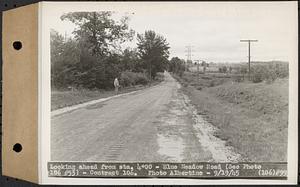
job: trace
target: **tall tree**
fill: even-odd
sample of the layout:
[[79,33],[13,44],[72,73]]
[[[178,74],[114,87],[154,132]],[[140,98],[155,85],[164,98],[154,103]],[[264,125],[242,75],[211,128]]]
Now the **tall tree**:
[[59,33],[54,30],[51,30],[50,34],[51,56],[51,83],[54,89],[55,88],[61,88],[72,85],[72,86],[76,83],[76,79],[75,75],[78,70],[77,64],[78,66],[79,58],[78,43],[75,41],[71,39],[64,39]]
[[179,75],[179,76],[183,76],[182,75],[185,69],[185,61],[177,57],[174,57],[170,60],[169,65],[169,71],[170,71]]
[[142,34],[138,34],[137,36],[138,44],[137,42],[139,55],[142,60],[144,64],[144,68],[146,68],[148,72],[151,79],[155,77],[157,72],[159,72],[163,71],[166,67],[168,61],[169,53],[169,45],[164,37],[158,34],[157,34],[153,31],[149,30],[144,32],[146,33]]
[[132,39],[134,32],[133,30],[129,29],[128,25],[129,17],[123,16],[119,21],[115,21],[112,17],[113,12],[109,11],[103,11],[99,12],[73,12],[67,13],[61,16],[61,20],[68,20],[74,23],[78,27],[74,31],[75,37],[79,40],[89,43],[88,47],[94,55],[99,56],[104,56],[108,54],[110,48],[116,48],[119,44]]
[[141,68],[139,67],[140,63],[140,61],[137,50],[136,48],[132,49],[130,48],[126,48],[122,53],[121,61],[121,65],[122,71],[132,71],[137,72],[141,71]]
[[127,16],[123,16],[119,21],[112,18],[113,12],[107,11],[102,11],[100,12],[71,12],[61,16],[61,20],[69,20],[77,26],[73,32],[75,38],[78,42],[80,50],[80,66],[78,74],[76,74],[81,83],[80,84],[90,88],[95,88],[95,87],[103,89],[107,88],[110,84],[113,75],[116,71],[116,68],[110,64],[111,59],[116,59],[116,56],[111,52],[114,50],[119,49],[121,44],[128,40],[132,39],[134,35],[134,31],[129,28],[128,23],[129,19]]

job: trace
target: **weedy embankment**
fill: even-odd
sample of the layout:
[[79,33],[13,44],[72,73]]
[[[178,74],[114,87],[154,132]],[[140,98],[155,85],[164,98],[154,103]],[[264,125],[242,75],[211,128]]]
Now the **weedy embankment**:
[[288,121],[288,79],[278,79],[271,83],[263,82],[258,83],[246,82],[235,82],[233,77],[229,75],[206,74],[186,73],[181,77],[173,75],[183,86],[182,88],[184,92],[190,99],[197,109],[198,113],[203,116],[206,120],[218,128],[215,136],[226,141],[228,145],[234,147],[238,153],[242,155],[250,161],[287,161],[287,143]]

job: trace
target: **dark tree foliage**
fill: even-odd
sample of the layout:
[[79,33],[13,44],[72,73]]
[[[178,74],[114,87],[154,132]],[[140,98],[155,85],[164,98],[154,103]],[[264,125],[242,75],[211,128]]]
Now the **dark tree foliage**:
[[59,89],[66,88],[70,86],[79,88],[82,87],[90,89],[96,88],[105,89],[112,87],[112,80],[119,75],[122,68],[120,67],[121,59],[114,51],[119,48],[122,43],[128,40],[131,40],[134,34],[133,30],[129,29],[128,24],[129,18],[124,16],[118,21],[112,19],[113,12],[102,11],[104,12],[73,12],[65,14],[60,19],[70,21],[77,26],[73,33],[74,34],[74,38],[65,39],[56,32],[54,31],[51,32],[51,41],[52,87]]
[[169,71],[177,74],[180,76],[182,76],[183,73],[185,69],[185,61],[177,57],[174,57],[170,60],[169,65]]
[[168,64],[169,48],[165,38],[157,34],[153,31],[147,31],[143,34],[137,36],[138,42],[137,48],[128,48],[121,50],[121,44],[128,40],[132,40],[135,32],[129,28],[128,23],[129,17],[123,17],[117,21],[112,18],[113,12],[72,12],[63,15],[60,19],[70,21],[76,25],[76,29],[73,31],[74,37],[65,38],[55,31],[51,30],[51,85],[53,89],[65,89],[69,87],[81,89],[109,89],[113,87],[113,80],[117,77],[131,80],[124,81],[120,80],[120,82],[126,82],[130,85],[135,84],[144,84],[148,83],[147,74],[154,78],[157,72],[167,69]]
[[100,56],[105,56],[110,53],[110,49],[118,47],[118,44],[122,43],[133,38],[134,32],[133,30],[129,29],[128,24],[129,18],[126,16],[122,17],[119,21],[115,21],[115,20],[111,18],[113,12],[107,11],[103,11],[101,12],[73,12],[65,14],[60,18],[63,20],[68,20],[74,23],[77,27],[74,32],[76,39],[80,40],[84,40],[84,42],[89,44],[87,47],[92,51],[93,55]]
[[136,49],[134,49],[126,48],[123,52],[121,58],[121,67],[122,71],[142,72],[144,69],[142,67],[142,63],[138,56],[138,53]]
[[221,66],[223,67],[219,67],[219,72],[222,73],[227,73],[227,67],[225,66]]
[[158,34],[157,34],[153,31],[149,30],[144,32],[146,33],[142,34],[138,34],[137,37],[138,42],[137,44],[140,58],[141,58],[143,64],[143,68],[146,69],[152,80],[155,76],[156,76],[157,72],[161,72],[165,70],[167,66],[169,54],[169,45],[164,37]]
[[79,55],[78,43],[72,40],[67,40],[65,41],[63,37],[53,30],[51,30],[51,65],[51,81],[52,85],[54,88],[58,88],[66,86],[74,85],[76,82],[74,79],[75,75],[76,77],[77,68],[80,56]]

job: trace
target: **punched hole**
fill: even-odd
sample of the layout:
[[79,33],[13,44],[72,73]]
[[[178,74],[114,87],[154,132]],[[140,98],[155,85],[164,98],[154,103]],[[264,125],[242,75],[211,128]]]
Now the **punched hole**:
[[22,145],[18,143],[17,143],[13,146],[13,150],[18,153],[22,151]]
[[14,43],[13,41],[13,46],[15,50],[20,50],[22,47],[22,43],[19,41],[15,41]]

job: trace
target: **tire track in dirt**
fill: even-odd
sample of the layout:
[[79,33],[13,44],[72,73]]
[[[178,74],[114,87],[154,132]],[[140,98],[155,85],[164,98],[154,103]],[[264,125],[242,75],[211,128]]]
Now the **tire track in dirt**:
[[235,152],[234,148],[226,145],[226,141],[220,139],[213,135],[215,134],[215,133],[218,129],[210,123],[204,119],[201,115],[199,115],[197,110],[194,105],[192,105],[190,100],[189,100],[188,96],[184,95],[184,98],[186,105],[189,109],[192,114],[194,123],[193,122],[193,127],[197,134],[198,139],[204,149],[208,150],[211,153],[213,160],[210,161],[217,162],[239,162],[244,161],[244,160],[240,154]]
[[223,162],[238,162],[243,161],[242,156],[235,152],[234,148],[226,145],[226,141],[222,140],[214,135],[218,129],[198,114],[197,110],[186,95],[180,90],[181,86],[177,81],[176,89],[174,89],[172,99],[168,105],[167,110],[162,115],[157,125],[158,133],[158,138],[157,140],[160,147],[158,153],[164,156],[168,161],[188,161]]

